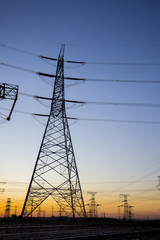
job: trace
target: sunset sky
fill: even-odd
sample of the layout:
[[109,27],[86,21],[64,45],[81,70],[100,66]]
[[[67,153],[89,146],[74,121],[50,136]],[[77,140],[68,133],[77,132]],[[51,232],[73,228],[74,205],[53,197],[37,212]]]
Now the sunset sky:
[[[65,60],[86,61],[85,65],[78,65],[65,63],[64,76],[92,79],[120,80],[137,80],[137,83],[128,82],[113,82],[89,81],[80,83],[75,81],[65,80],[65,99],[81,101],[123,103],[160,104],[160,83],[151,83],[151,81],[160,81],[160,0],[154,0],[31,0],[0,0],[0,63],[6,63],[38,72],[56,74],[56,62],[45,61],[38,57],[42,55],[57,58],[62,43],[65,43]],[[119,194],[129,194],[128,199],[130,205],[134,206],[134,218],[160,218],[160,191],[156,188],[160,171],[160,106],[130,106],[89,104],[81,106],[67,103],[66,108],[67,116],[72,117],[92,119],[106,119],[110,121],[69,120],[70,130],[78,168],[85,204],[89,203],[91,195],[86,192],[96,192],[96,202],[101,205],[98,209],[99,217],[105,212],[106,217],[118,217],[117,206],[122,204],[123,198],[119,198]],[[0,157],[0,188],[6,190],[0,194],[0,216],[3,216],[6,201],[9,196],[12,202],[12,214],[17,206],[17,214],[20,214],[39,149],[47,119],[43,117],[33,118],[32,113],[49,114],[49,102],[38,103],[32,96],[27,96],[23,94],[51,97],[52,95],[54,81],[44,77],[40,77],[34,73],[19,70],[0,64],[0,82],[19,85],[19,96],[11,120],[3,122],[3,116],[7,114],[12,102],[5,100],[0,101]],[[50,205],[48,212],[45,205],[41,207],[50,216],[54,203],[48,199]],[[150,83],[138,83],[143,80]],[[54,206],[54,214],[57,214],[57,210]]]

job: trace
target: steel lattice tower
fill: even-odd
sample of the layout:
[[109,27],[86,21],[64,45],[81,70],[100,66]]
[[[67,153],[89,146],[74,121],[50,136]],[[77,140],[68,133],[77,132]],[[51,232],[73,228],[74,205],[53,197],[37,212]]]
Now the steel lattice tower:
[[86,217],[86,215],[83,197],[78,173],[71,138],[65,109],[64,88],[64,62],[63,58],[64,54],[64,45],[62,45],[59,55],[58,60],[55,81],[52,100],[51,104],[50,113],[40,148],[29,186],[28,190],[22,211],[21,216],[26,217],[33,214],[32,213],[35,209],[50,196],[52,197],[61,208],[64,214],[69,217]]
[[89,213],[88,214],[90,218],[94,218],[97,217],[97,207],[102,205],[96,203],[95,198],[95,194],[98,192],[86,192],[92,195],[91,196],[90,203],[86,205],[90,206],[89,207]]
[[160,176],[158,176],[158,185],[156,186],[159,191],[160,189]]
[[120,194],[120,197],[124,197],[124,200],[122,201],[123,203],[122,205],[118,206],[118,210],[119,220],[120,218],[120,207],[123,207],[124,209],[123,219],[126,220],[131,220],[131,219],[133,215],[132,208],[134,207],[128,204],[128,199],[126,198],[130,195],[126,194]]
[[12,100],[13,102],[10,112],[7,118],[5,119],[9,121],[10,119],[14,108],[18,97],[18,85],[9,84],[5,83],[0,83],[0,101],[5,99]]

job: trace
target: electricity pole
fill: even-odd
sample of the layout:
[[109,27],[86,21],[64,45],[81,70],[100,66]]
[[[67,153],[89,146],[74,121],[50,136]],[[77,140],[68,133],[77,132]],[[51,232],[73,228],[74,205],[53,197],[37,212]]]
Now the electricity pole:
[[156,186],[159,191],[160,189],[160,176],[158,176],[158,185]]
[[126,198],[130,195],[126,194],[120,194],[120,198],[122,197],[125,199],[121,202],[123,202],[123,204],[119,206],[118,207],[118,216],[120,220],[120,209],[122,206],[124,210],[123,217],[124,220],[131,220],[132,214],[133,216],[132,210],[133,206],[130,206],[128,203],[128,199]]
[[0,100],[9,99],[7,100],[12,100],[13,102],[10,112],[6,120],[8,120],[9,121],[11,117],[11,115],[15,106],[16,100],[17,102],[18,94],[18,86],[16,85],[4,83],[0,83]]
[[89,216],[90,218],[97,217],[97,207],[102,205],[96,203],[95,198],[95,194],[98,192],[89,192],[87,193],[91,194],[91,196],[90,203],[86,205],[90,206],[89,207]]
[[10,216],[11,200],[12,199],[8,198],[6,204],[4,217],[9,218]]
[[68,217],[86,217],[85,207],[77,168],[72,143],[68,122],[65,109],[64,86],[64,45],[62,45],[59,55],[58,60],[55,81],[52,100],[51,104],[50,113],[45,130],[36,162],[31,179],[21,215],[23,217],[28,217],[38,207],[50,196],[51,196],[62,210],[64,215]]

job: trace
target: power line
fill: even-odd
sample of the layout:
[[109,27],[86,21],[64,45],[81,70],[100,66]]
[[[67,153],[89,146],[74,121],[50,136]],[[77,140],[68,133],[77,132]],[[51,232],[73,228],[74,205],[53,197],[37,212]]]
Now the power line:
[[19,92],[19,95],[21,95],[29,97],[33,97],[34,99],[35,96],[31,94],[27,93]]
[[[97,122],[95,121],[106,122],[121,123],[134,123],[139,124],[137,123],[144,124],[156,124],[156,125],[160,124],[160,121],[147,121],[131,120],[124,120],[108,119],[104,119],[88,118],[83,118],[71,117],[67,117],[67,119],[71,120],[75,120],[79,121],[77,120],[88,121],[92,121]],[[14,110],[14,112],[23,114],[27,114],[35,116],[44,117],[49,117],[49,115],[47,114],[42,114],[27,112],[19,110]],[[0,107],[0,109],[5,110],[10,110],[7,108]]]
[[156,180],[150,180],[142,181],[144,180],[140,181],[135,181],[137,180],[133,181],[111,181],[97,182],[81,182],[84,184],[112,184],[116,183],[117,184],[132,183],[144,183],[148,182],[149,183],[154,182],[155,184]]
[[[139,180],[129,181],[125,180],[127,181],[102,181],[96,182],[98,181],[94,182],[81,182],[84,184],[112,184],[116,183],[116,184],[131,183],[147,183],[145,182],[150,183],[155,183],[158,181],[156,180]],[[11,180],[6,180],[6,178],[4,182],[4,179],[2,183],[1,181],[0,184],[28,184],[28,182],[19,181]]]
[[[14,110],[15,113],[27,114],[32,115],[32,114],[33,113],[24,111],[18,110]],[[1,110],[7,111],[11,110],[8,108],[0,107]]]
[[[143,124],[160,124],[160,121],[147,121],[143,120],[145,121],[133,120],[124,120],[108,119],[102,119],[98,118],[100,119],[92,118],[82,118],[72,117],[68,117],[66,118],[71,120],[75,120],[79,121],[77,120],[88,121],[92,121],[97,122],[95,121],[106,122],[121,123],[133,123],[140,124],[138,123]],[[33,113],[33,115],[41,117],[47,117],[50,115],[42,114]]]
[[[121,106],[126,106],[141,107],[160,107],[160,104],[144,103],[131,103],[115,102],[105,102],[89,101],[83,101],[69,100],[65,99],[65,102],[72,103],[80,104],[84,104],[87,105],[85,104],[98,105],[106,105]],[[46,97],[38,96],[33,96],[34,98],[39,99],[49,100],[53,100],[54,99]],[[21,94],[23,94],[22,92]]]
[[25,54],[34,56],[38,57],[40,56],[32,52],[20,49],[15,47],[0,43],[0,46],[6,48],[11,49],[15,51],[21,52]]
[[7,66],[5,67],[13,68],[24,71],[36,74],[37,72],[29,69],[17,66],[10,64],[2,62],[0,62],[0,65]]
[[[64,77],[64,79],[68,80],[79,81],[88,82],[86,81],[93,82],[102,82],[119,83],[144,83],[155,84],[159,84],[160,82],[160,80],[121,80],[105,79],[98,79],[82,78],[68,77]],[[50,74],[48,73],[36,72],[36,71],[21,67],[17,66],[2,62],[0,62],[0,66],[1,65],[8,67],[13,68],[24,71],[36,74],[40,76],[48,77],[53,78],[57,75]]]
[[87,82],[85,81],[92,82],[103,82],[118,83],[151,83],[156,84],[158,83],[159,85],[160,81],[158,80],[151,80],[153,81],[149,80],[121,80],[105,79],[97,79],[83,78],[79,78],[65,77],[65,79],[70,80],[78,81],[82,81]]
[[[105,102],[89,101],[81,101],[71,100],[65,99],[65,102],[70,103],[82,104],[87,105],[87,104],[96,105],[106,105],[121,106],[142,107],[160,107],[160,104],[152,103],[131,103],[125,102],[127,103],[121,102]],[[19,91],[19,95],[21,95],[34,98],[37,99],[47,100],[51,100],[51,101],[54,99],[47,97],[39,96],[26,93],[20,92]]]
[[145,124],[160,124],[160,121],[147,121],[131,120],[122,120],[108,119],[104,119],[88,118],[79,118],[71,117],[67,117],[68,119],[75,120],[89,121],[93,121],[96,122],[94,121],[107,122],[122,123],[134,123],[138,124],[136,123]]
[[[106,62],[102,62],[86,61],[79,61],[65,60],[64,62],[70,63],[74,63],[84,65],[88,64],[93,65],[127,65],[132,66],[130,65],[137,66],[160,66],[160,63],[152,63],[136,62],[109,62],[111,61]],[[6,48],[10,49],[30,55],[42,58],[43,59],[45,59],[53,61],[57,61],[59,59],[55,58],[36,54],[30,51],[28,51],[21,49],[8,45],[0,43],[0,46]]]
[[[130,65],[137,66],[160,66],[160,63],[147,63],[141,62],[143,63],[137,62],[138,63],[134,62],[97,62],[81,61],[75,61],[65,60],[65,62],[70,63],[76,63],[84,65],[86,64],[103,65],[127,65],[132,66]],[[41,55],[40,57],[46,59],[53,61],[57,61],[57,59],[55,58],[44,56]]]
[[137,66],[160,66],[160,63],[144,63],[136,62],[138,63],[134,62],[129,62],[131,63],[127,62],[84,62],[84,64],[88,64],[101,65],[127,65],[132,66],[130,65]]
[[[146,178],[151,176],[158,172],[159,172],[159,168],[158,170],[154,171],[153,172],[146,175],[142,177],[140,177],[136,180],[139,181]],[[134,183],[135,182],[128,182],[125,186],[121,187],[118,188],[118,189],[111,192],[109,193],[111,194],[115,192],[123,189],[128,187]]]
[[100,105],[106,105],[121,106],[126,106],[141,107],[160,107],[160,104],[144,103],[131,103],[115,102],[103,102],[87,101],[78,101],[68,100],[64,100],[67,102],[74,103],[85,104]]
[[[83,65],[87,63],[83,61],[74,61],[68,60],[64,60],[64,62],[70,63],[74,63]],[[55,58],[49,57],[41,55],[39,57],[43,59],[45,59],[53,61],[57,61],[59,59]]]
[[[58,60],[57,58],[42,56],[44,55],[39,55],[34,53],[30,51],[28,51],[18,48],[8,45],[0,43],[0,46],[5,48],[12,49],[12,50],[20,52],[25,54],[34,56],[39,58],[49,60],[56,61]],[[75,63],[82,64],[83,66],[84,62],[78,61],[73,61],[67,60],[64,62],[71,63]]]

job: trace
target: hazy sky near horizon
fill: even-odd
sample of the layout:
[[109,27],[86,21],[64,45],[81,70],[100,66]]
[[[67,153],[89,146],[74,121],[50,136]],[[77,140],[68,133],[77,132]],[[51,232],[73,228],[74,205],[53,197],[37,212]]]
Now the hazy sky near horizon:
[[[56,62],[43,61],[37,55],[43,55],[57,58],[61,44],[65,43],[65,60],[72,60],[101,63],[105,62],[112,63],[141,63],[137,65],[87,64],[80,66],[65,63],[64,76],[94,79],[127,80],[137,80],[160,81],[160,65],[152,65],[160,62],[160,33],[159,29],[160,23],[160,0],[154,0],[66,0],[22,0],[0,0],[0,62],[11,64],[40,72],[55,74],[56,70]],[[160,151],[159,145],[160,141],[160,124],[131,123],[88,121],[79,120],[75,123],[69,120],[70,129],[81,182],[85,198],[87,198],[87,191],[97,191],[97,200],[107,206],[109,199],[117,198],[116,204],[120,203],[119,194],[124,193],[130,194],[130,201],[135,207],[146,200],[146,212],[150,210],[150,205],[154,205],[153,216],[159,217],[157,212],[160,194],[156,188],[158,181],[157,177],[160,173],[160,163],[159,159]],[[19,110],[31,113],[49,114],[49,108],[37,102],[31,97],[24,96],[20,93],[52,97],[53,83],[52,79],[41,78],[35,74],[10,68],[0,65],[0,82],[10,83],[19,85],[19,96],[10,122],[6,122],[0,125],[1,139],[0,149],[1,157],[0,180],[12,183],[17,181],[17,184],[5,185],[6,191],[1,197],[3,201],[12,194],[16,197],[16,189],[22,190],[21,201],[25,197],[26,191],[33,169],[39,149],[46,122],[45,118],[38,118],[43,124],[39,123],[29,114],[15,112]],[[72,85],[73,81],[65,80],[65,91],[66,99],[83,101],[138,103],[145,103],[160,104],[160,84],[146,83],[124,83],[88,82]],[[160,107],[146,107],[102,105],[89,105],[78,107],[68,104],[66,111],[69,117],[118,120],[149,121],[160,122]],[[34,53],[35,56],[16,51],[3,46],[3,44]],[[10,102],[2,100],[0,104],[0,113],[7,114],[2,108],[10,106]],[[22,182],[26,185],[22,189]],[[150,65],[140,65],[145,63]],[[132,197],[136,193],[136,198]]]

